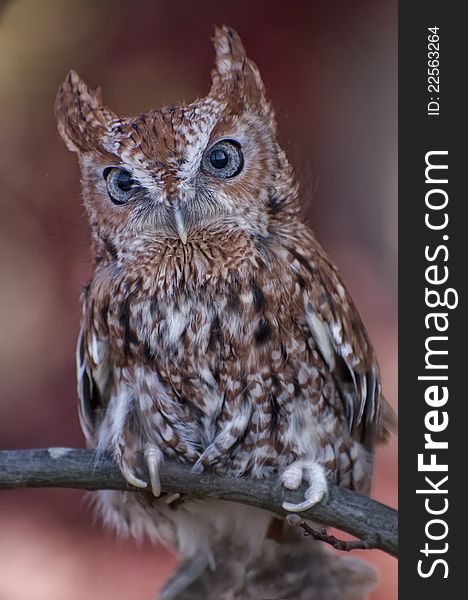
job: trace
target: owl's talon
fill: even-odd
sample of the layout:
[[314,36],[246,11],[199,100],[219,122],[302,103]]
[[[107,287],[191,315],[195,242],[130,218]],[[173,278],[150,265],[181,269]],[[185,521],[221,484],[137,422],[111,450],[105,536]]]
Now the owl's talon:
[[288,502],[283,502],[282,507],[286,511],[295,513],[300,512],[304,512],[314,507],[323,497],[323,496],[317,500],[306,500],[302,502],[297,504]]
[[202,463],[201,465],[200,459],[192,466],[191,471],[192,473],[197,475],[201,474],[204,470],[204,467]]
[[315,462],[295,461],[285,469],[281,476],[282,484],[288,489],[298,489],[302,479],[304,479],[308,482],[309,486],[305,493],[305,500],[299,503],[283,502],[282,507],[286,511],[295,513],[307,511],[312,508],[326,497],[328,490],[328,485],[325,474],[324,468],[319,464]]
[[154,496],[159,497],[162,491],[160,477],[160,470],[163,458],[162,453],[157,446],[151,444],[146,447],[144,455],[150,478],[151,489]]
[[120,468],[123,476],[128,483],[134,487],[141,488],[147,488],[147,482],[141,479],[136,476],[131,468],[128,464],[126,460],[122,460],[120,463]]
[[180,493],[173,493],[169,495],[168,496],[165,501],[167,505],[169,505],[175,502],[180,499],[181,495]]
[[134,487],[141,488],[147,488],[147,482],[141,479],[135,475],[135,472],[133,467],[136,463],[136,462],[132,453],[128,452],[124,444],[119,445],[118,463],[122,474],[125,479],[128,483]]

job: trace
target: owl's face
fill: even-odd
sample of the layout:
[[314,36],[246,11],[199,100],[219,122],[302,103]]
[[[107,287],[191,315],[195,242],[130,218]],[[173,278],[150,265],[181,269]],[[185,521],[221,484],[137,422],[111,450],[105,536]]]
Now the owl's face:
[[83,194],[94,235],[105,243],[111,240],[114,247],[125,249],[135,239],[179,239],[183,244],[240,229],[251,235],[266,236],[272,221],[290,202],[292,172],[284,154],[278,146],[273,112],[267,100],[257,67],[248,59],[237,34],[228,28],[216,29],[215,42],[217,58],[212,87],[207,97],[188,105],[154,110],[136,117],[120,118],[102,104],[99,92],[93,92],[72,71],[60,88],[56,103],[59,132],[70,150],[78,152],[82,172]]

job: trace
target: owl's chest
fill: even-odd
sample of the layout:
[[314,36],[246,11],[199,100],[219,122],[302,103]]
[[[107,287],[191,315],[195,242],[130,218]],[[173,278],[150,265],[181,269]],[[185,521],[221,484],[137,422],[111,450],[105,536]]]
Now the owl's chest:
[[207,286],[190,294],[183,293],[169,298],[156,293],[149,297],[132,298],[121,307],[121,315],[111,308],[111,321],[114,325],[113,337],[118,356],[123,363],[143,364],[156,370],[161,378],[180,395],[188,395],[192,400],[200,389],[206,397],[210,390],[218,390],[220,395],[233,386],[232,379],[239,383],[246,378],[263,355],[279,349],[281,344],[278,333],[279,307],[275,307],[275,314],[267,314],[265,295],[260,303],[252,290],[241,286],[235,291],[231,289],[213,289]]
[[[270,410],[269,406],[263,407],[261,403],[268,403],[271,395],[272,378],[279,396],[295,376],[291,369],[300,369],[299,363],[306,361],[308,352],[301,328],[294,316],[293,304],[284,302],[279,291],[279,283],[271,284],[271,278],[262,279],[261,274],[253,274],[220,284],[207,282],[188,292],[167,295],[163,290],[130,290],[123,300],[116,294],[110,301],[108,311],[108,325],[115,365],[138,377],[138,369],[156,373],[170,400],[188,404],[202,419],[228,419],[243,403],[258,409]],[[284,364],[287,354],[290,364]]]
[[222,286],[205,283],[190,293],[166,294],[160,291],[123,287],[124,293],[111,295],[107,308],[107,330],[114,371],[114,393],[131,389],[133,405],[166,447],[194,462],[199,461],[244,472],[248,468],[264,470],[277,468],[278,456],[288,456],[302,439],[308,447],[311,443],[310,425],[316,423],[315,445],[320,445],[336,426],[336,417],[320,418],[329,403],[334,403],[336,395],[302,314],[298,287],[255,273]]
[[[194,462],[210,447],[223,431],[230,441],[245,436],[258,419],[264,401],[269,404],[268,388],[271,383],[261,366],[268,361],[261,357],[270,355],[280,344],[272,321],[268,326],[268,334],[259,334],[265,327],[265,306],[256,301],[252,290],[243,286],[220,289],[205,286],[193,293],[167,297],[163,293],[131,295],[123,302],[116,299],[110,302],[108,310],[108,325],[116,374],[120,373],[134,393],[137,405],[154,423],[154,431],[161,432],[166,446],[173,444],[181,454],[188,455]],[[211,463],[216,459],[210,456]]]

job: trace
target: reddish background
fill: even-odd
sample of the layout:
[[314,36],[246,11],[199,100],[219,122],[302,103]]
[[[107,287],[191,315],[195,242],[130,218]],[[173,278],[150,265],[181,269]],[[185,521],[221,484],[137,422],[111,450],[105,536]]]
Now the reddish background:
[[[301,181],[304,209],[320,240],[337,262],[361,312],[379,356],[386,398],[396,406],[396,136],[396,1],[295,1],[202,2],[93,0],[0,0],[0,447],[83,446],[77,418],[74,379],[74,347],[79,321],[78,290],[89,274],[88,229],[81,204],[77,162],[58,139],[52,109],[56,90],[69,69],[74,68],[92,86],[102,85],[105,101],[119,113],[138,113],[153,107],[206,94],[213,57],[210,39],[215,24],[225,23],[238,29],[251,57],[257,62],[277,111],[282,141]],[[176,562],[167,551],[117,540],[94,522],[81,493],[67,490],[25,490],[0,493],[0,600],[54,600],[152,598]],[[374,497],[396,506],[396,440],[378,452]],[[378,551],[361,553],[381,569],[381,585],[372,600],[396,599],[396,561]]]

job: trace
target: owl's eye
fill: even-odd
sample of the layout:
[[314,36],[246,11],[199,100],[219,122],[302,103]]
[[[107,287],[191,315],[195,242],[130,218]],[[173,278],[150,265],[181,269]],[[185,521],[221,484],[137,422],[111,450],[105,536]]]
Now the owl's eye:
[[229,140],[224,140],[217,143],[206,152],[202,160],[202,171],[218,178],[226,179],[231,178],[240,173],[243,166],[243,156],[240,147],[236,142]]
[[106,180],[107,188],[110,198],[114,204],[121,205],[127,203],[133,195],[135,188],[139,186],[139,183],[133,178],[129,172],[123,169],[115,167],[108,167],[103,172],[104,179]]

